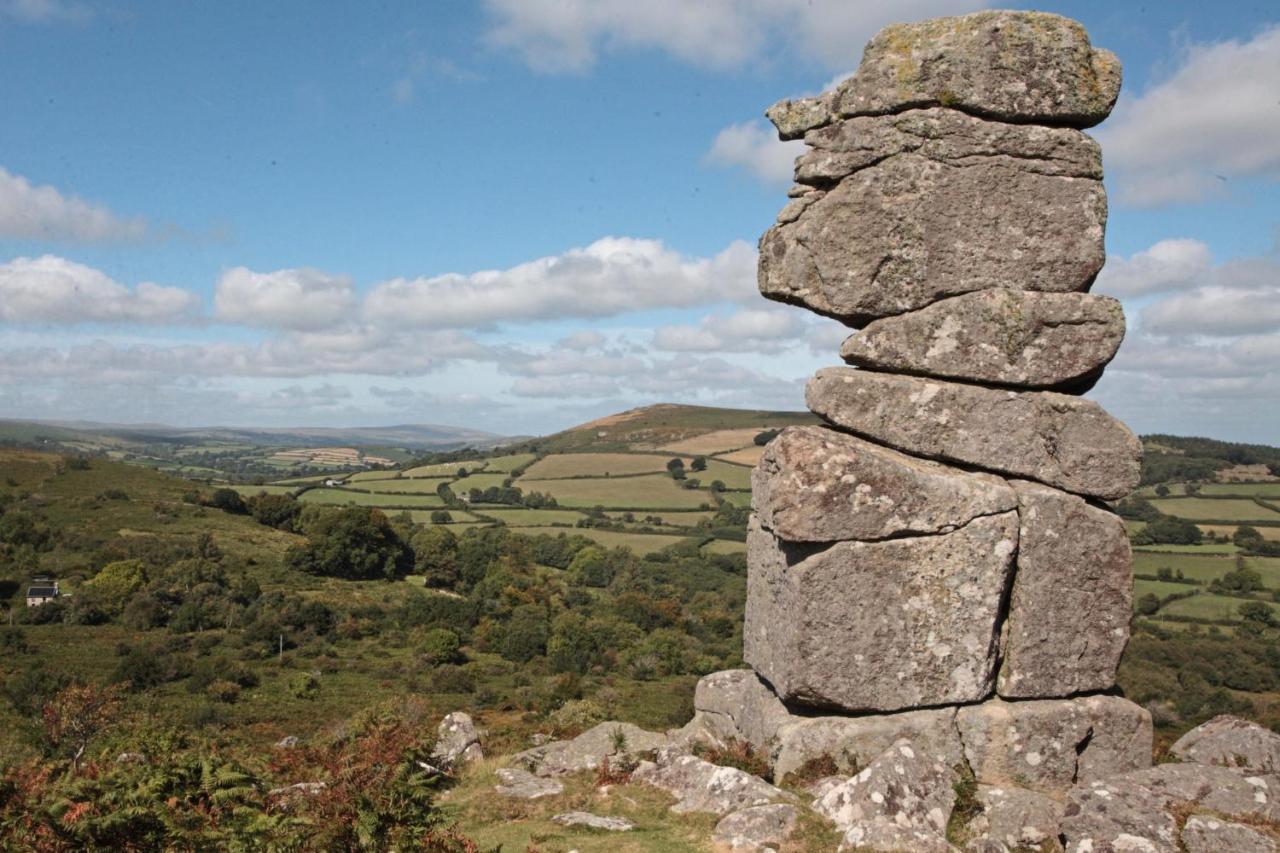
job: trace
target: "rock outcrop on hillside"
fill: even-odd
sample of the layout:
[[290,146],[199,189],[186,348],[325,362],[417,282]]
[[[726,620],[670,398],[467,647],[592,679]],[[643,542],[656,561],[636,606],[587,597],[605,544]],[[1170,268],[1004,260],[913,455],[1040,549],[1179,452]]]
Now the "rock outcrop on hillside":
[[[1152,717],[1113,689],[1132,608],[1132,557],[1123,522],[1102,502],[1124,498],[1138,483],[1141,446],[1131,431],[1082,394],[1116,354],[1126,326],[1117,300],[1087,293],[1104,261],[1106,206],[1099,145],[1081,130],[1105,119],[1118,95],[1121,67],[1112,53],[1094,48],[1080,24],[1053,14],[999,11],[888,27],[869,42],[859,70],[833,92],[769,109],[782,139],[804,139],[791,198],[760,243],[759,286],[764,296],[838,318],[857,330],[840,349],[849,366],[822,369],[808,384],[805,400],[826,426],[786,428],[767,446],[754,473],[743,656],[750,669],[708,674],[696,688],[694,718],[683,730],[656,736],[606,723],[572,741],[545,745],[520,755],[537,780],[615,760],[635,767],[631,777],[674,794],[674,810],[723,814],[715,840],[730,849],[766,849],[791,834],[800,804],[787,788],[808,790],[839,851],[1117,851],[1277,850],[1280,822],[1280,736],[1234,718],[1214,719],[1172,746],[1174,762],[1152,767]],[[699,743],[739,756],[744,743],[771,767],[772,782],[693,754]]]

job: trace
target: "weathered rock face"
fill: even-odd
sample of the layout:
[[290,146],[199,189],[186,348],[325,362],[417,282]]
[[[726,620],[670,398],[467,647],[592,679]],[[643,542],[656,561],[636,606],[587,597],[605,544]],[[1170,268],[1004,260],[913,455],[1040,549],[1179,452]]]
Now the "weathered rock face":
[[713,842],[731,851],[761,851],[786,842],[794,832],[798,821],[799,811],[795,806],[783,803],[750,807],[728,814],[717,823],[712,838]]
[[914,153],[898,155],[852,174],[816,198],[803,197],[796,217],[771,228],[761,239],[758,282],[763,296],[799,305],[853,324],[918,309],[949,295],[1000,287],[1059,292],[1086,290],[1104,262],[1103,241],[1107,211],[1102,183],[1094,179],[1050,176],[995,162],[968,166],[946,165]]
[[1230,715],[1220,715],[1189,731],[1170,748],[1170,753],[1183,761],[1197,764],[1221,766],[1251,772],[1280,773],[1280,735],[1249,721]]
[[[1067,841],[1066,851],[1138,850],[1177,853],[1180,849],[1179,830],[1174,811],[1205,812],[1219,821],[1233,818],[1275,822],[1280,815],[1280,802],[1276,798],[1280,778],[1270,775],[1250,776],[1215,766],[1165,764],[1082,785],[1070,791],[1060,828]],[[1229,837],[1220,827],[1213,831],[1207,826],[1192,829],[1192,838],[1218,832],[1219,843]],[[1249,849],[1226,846],[1210,847],[1215,850]]]
[[1048,793],[1064,792],[1079,783],[1149,766],[1151,759],[1152,727],[1149,712],[1119,697],[1099,696],[1077,699],[1007,702],[996,700],[959,709],[956,720],[968,763],[980,783],[999,786],[1017,786]]
[[677,813],[704,812],[725,815],[745,808],[795,799],[792,795],[736,768],[718,766],[691,755],[683,755],[663,764],[645,761],[632,774],[632,781],[649,784],[667,791],[678,798],[678,802],[670,810]]
[[898,740],[888,750],[855,776],[827,791],[812,807],[846,833],[839,850],[916,851],[951,850],[944,833],[955,799],[955,771],[923,754],[909,740]]
[[1134,434],[1091,401],[1052,392],[1018,392],[847,368],[820,369],[805,389],[808,407],[831,424],[860,436],[916,455],[955,462],[1038,481],[1075,493],[1111,500],[1126,496],[1138,482],[1142,446]]
[[982,806],[982,813],[970,825],[969,830],[996,842],[1005,850],[1024,848],[1036,849],[1050,839],[1056,838],[1064,805],[1049,796],[1021,788],[980,785],[977,790],[976,798]]
[[636,826],[630,821],[623,818],[604,816],[578,811],[556,814],[550,819],[556,823],[566,826],[583,826],[606,831],[624,832],[633,830]]
[[1210,816],[1192,816],[1186,821],[1181,834],[1181,841],[1186,853],[1221,853],[1228,850],[1234,853],[1275,853],[1280,847],[1274,839],[1256,829],[1237,823],[1220,820]]
[[911,107],[941,105],[1017,123],[1030,122],[1088,127],[1106,118],[1118,97],[1121,80],[1120,62],[1108,51],[1092,48],[1085,28],[1071,19],[1039,12],[993,11],[885,27],[868,43],[858,72],[838,88],[835,109],[841,115],[889,113]]
[[930,534],[955,530],[979,516],[1008,511],[1016,507],[1016,498],[1010,486],[995,476],[963,472],[941,464],[916,458],[822,427],[788,427],[770,443],[752,475],[752,504],[762,525],[787,542],[828,542],[842,540],[876,540],[904,534]]
[[703,677],[696,686],[694,704],[696,717],[723,743],[733,740],[743,741],[762,754],[768,754],[773,747],[778,730],[794,718],[784,705],[754,671],[745,669],[716,672]]
[[529,800],[558,795],[564,791],[564,785],[557,780],[540,778],[520,768],[502,768],[496,771],[501,784],[495,786],[495,791],[501,796],[517,799],[525,799]]
[[1004,657],[997,691],[1006,698],[1044,698],[1106,689],[1113,685],[1118,662],[1127,642],[1132,611],[1132,556],[1125,526],[1119,516],[1090,504],[1081,498],[1034,482],[1014,481],[1019,500],[1020,533],[1016,572],[1003,645]]
[[915,312],[875,321],[845,341],[840,354],[848,363],[879,370],[1033,388],[1050,388],[1095,377],[1114,356],[1125,334],[1125,319],[1119,302],[1109,297],[1081,293],[1059,294],[994,288],[948,298]]
[[826,757],[832,759],[840,771],[851,774],[866,766],[899,739],[908,739],[922,753],[952,768],[964,761],[963,749],[955,724],[956,708],[939,708],[896,713],[847,717],[833,716],[805,717],[797,716],[777,730],[774,752],[774,777],[779,779],[802,769],[807,762]]
[[605,757],[644,752],[660,749],[671,745],[665,735],[646,731],[632,724],[612,721],[602,723],[570,740],[550,742],[516,754],[512,759],[540,776],[553,776],[598,768]]
[[483,759],[483,752],[480,745],[480,733],[476,728],[471,717],[464,712],[453,712],[444,717],[437,730],[437,741],[430,756],[433,761],[447,767],[460,762],[471,762]]
[[921,706],[976,701],[989,695],[993,687],[1000,605],[1010,580],[1016,543],[1016,512],[978,518],[953,533],[873,542],[841,542],[807,557],[788,554],[785,546],[753,519],[748,532],[749,573],[744,635],[744,659],[772,685],[785,703],[853,711],[893,711]]

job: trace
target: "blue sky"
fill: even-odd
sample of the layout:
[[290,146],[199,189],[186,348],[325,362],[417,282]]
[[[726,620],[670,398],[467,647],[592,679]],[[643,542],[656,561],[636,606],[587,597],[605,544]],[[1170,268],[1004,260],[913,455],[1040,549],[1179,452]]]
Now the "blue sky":
[[[244,425],[363,425],[410,422],[459,423],[506,433],[546,432],[622,408],[662,401],[801,409],[804,378],[837,360],[840,326],[761,299],[754,289],[754,243],[782,205],[794,148],[776,142],[760,115],[776,99],[816,92],[854,70],[864,42],[884,23],[981,9],[971,0],[911,0],[892,4],[811,0],[488,0],[472,3],[237,3],[0,0],[0,417]],[[1094,396],[1136,429],[1277,442],[1280,339],[1280,15],[1270,3],[1079,3],[1040,7],[1077,18],[1125,63],[1125,90],[1111,120],[1092,131],[1103,144],[1111,206],[1107,267],[1094,290],[1121,296],[1129,313],[1130,338]]]

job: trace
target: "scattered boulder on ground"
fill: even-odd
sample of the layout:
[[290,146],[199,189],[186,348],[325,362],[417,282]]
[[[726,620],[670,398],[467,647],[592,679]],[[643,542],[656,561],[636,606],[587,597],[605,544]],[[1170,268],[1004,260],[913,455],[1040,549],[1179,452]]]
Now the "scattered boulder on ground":
[[[1248,776],[1221,767],[1186,764],[1165,764],[1080,785],[1070,792],[1060,826],[1069,853],[1123,849],[1175,853],[1180,850],[1179,816],[1201,813],[1220,821],[1239,819],[1275,823],[1280,816],[1280,779],[1271,775]],[[1206,836],[1215,831],[1205,825],[1197,834]]]
[[982,812],[969,824],[969,830],[978,836],[996,842],[1003,851],[1025,848],[1037,849],[1046,842],[1056,838],[1063,809],[1062,803],[1046,795],[1019,787],[979,785],[975,796],[982,807]]
[[854,711],[895,711],[923,706],[979,701],[989,695],[994,687],[1000,608],[1011,577],[1017,542],[1017,513],[1009,512],[978,518],[952,533],[872,542],[840,542],[808,556],[779,541],[753,518],[748,529],[748,591],[744,629],[744,660],[774,687],[782,701],[815,708]]
[[694,704],[695,718],[681,731],[704,733],[709,736],[703,739],[694,734],[693,740],[708,740],[718,746],[725,747],[732,741],[740,741],[748,744],[759,753],[767,755],[775,740],[778,728],[792,720],[792,715],[768,686],[750,669],[714,672],[700,679],[695,690]]
[[561,794],[564,789],[563,784],[557,780],[538,777],[521,768],[501,768],[496,771],[501,783],[494,788],[499,795],[512,798],[530,800]]
[[601,723],[570,740],[554,741],[524,751],[513,756],[513,760],[540,776],[553,776],[598,768],[605,757],[640,754],[670,746],[670,741],[665,734],[649,732],[630,723],[610,721]]
[[944,837],[956,796],[954,785],[957,780],[955,771],[917,750],[910,741],[903,739],[895,742],[889,749],[856,775],[830,790],[812,807],[845,832],[855,826],[884,822]]
[[1092,47],[1085,27],[1072,19],[1048,13],[1021,11],[989,11],[887,26],[868,42],[857,72],[837,88],[835,110],[841,115],[892,113],[911,107],[938,105],[1012,122],[1089,127],[1107,118],[1118,96],[1121,82],[1121,64],[1112,52]]
[[1222,820],[1209,816],[1193,816],[1188,818],[1181,832],[1181,844],[1186,853],[1270,853],[1275,853],[1280,847],[1274,837],[1267,835],[1255,828],[1238,823]]
[[1121,303],[1111,297],[1084,293],[1046,293],[997,288],[947,298],[917,311],[874,321],[844,342],[840,354],[850,364],[887,371],[1031,388],[1052,388],[1095,378],[1115,355],[1126,331]]
[[275,744],[275,748],[280,749],[291,749],[297,747],[300,742],[299,738],[290,734],[281,739]]
[[969,473],[938,463],[917,458],[817,425],[785,428],[767,447],[752,476],[752,503],[761,524],[786,542],[831,542],[843,540],[875,540],[907,534],[925,535],[953,531],[979,516],[1016,509],[1018,499],[1008,484],[994,475]]
[[483,759],[483,753],[480,743],[480,733],[476,728],[472,719],[468,714],[458,711],[446,715],[438,726],[437,733],[437,741],[432,750],[431,758],[434,762],[447,768],[460,762],[471,762]]
[[1280,735],[1250,721],[1230,715],[1220,715],[1189,731],[1171,746],[1169,753],[1185,762],[1206,765],[1215,765],[1246,771],[1269,773],[1280,773]]
[[585,812],[575,811],[555,815],[550,819],[556,823],[567,826],[581,826],[608,831],[621,832],[630,831],[635,828],[635,824],[628,819],[616,817],[600,816]]
[[915,455],[955,462],[1041,482],[1069,492],[1111,500],[1126,496],[1138,483],[1142,446],[1136,435],[1092,401],[1053,392],[1034,391],[1018,392],[944,381],[837,367],[820,369],[805,389],[808,408],[836,427]]
[[674,813],[707,812],[723,815],[749,807],[769,804],[779,800],[786,801],[794,800],[794,796],[754,776],[736,768],[719,766],[692,755],[681,755],[663,764],[647,761],[641,762],[631,776],[631,781],[649,784],[667,791],[677,797],[678,802],[670,808]]
[[782,803],[750,807],[728,814],[717,823],[712,838],[713,842],[732,851],[763,851],[788,840],[794,832],[798,821],[799,810],[793,805]]
[[1149,712],[1120,697],[1096,696],[1073,699],[1035,700],[1008,702],[998,699],[958,709],[956,722],[967,760],[979,784],[1001,786],[1016,786],[1051,794],[1065,792],[1078,782],[1090,781],[1150,766],[1152,729]]
[[1019,501],[1020,532],[1017,565],[1003,644],[1003,662],[998,682],[998,693],[1005,698],[1043,698],[1103,690],[1114,684],[1117,667],[1129,638],[1129,624],[1132,617],[1132,553],[1123,519],[1076,496],[1032,481],[1014,481]]

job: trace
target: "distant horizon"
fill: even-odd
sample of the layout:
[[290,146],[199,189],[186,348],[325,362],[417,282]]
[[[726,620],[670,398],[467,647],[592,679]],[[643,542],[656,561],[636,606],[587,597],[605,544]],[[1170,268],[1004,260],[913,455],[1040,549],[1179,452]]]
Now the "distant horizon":
[[[267,10],[245,3],[191,5],[0,0],[0,90],[7,116],[0,166],[0,417],[203,425],[232,418],[246,429],[390,422],[466,423],[489,432],[539,433],[655,402],[785,410],[802,409],[804,382],[820,367],[836,364],[845,326],[760,297],[756,285],[756,241],[782,208],[799,142],[780,142],[761,114],[773,102],[830,88],[856,69],[864,42],[886,23],[984,9],[983,0],[920,0],[895,9],[843,0],[635,4],[508,0],[426,5],[397,0],[357,10],[285,0]],[[1280,294],[1280,11],[1249,2],[1132,4],[1055,0],[1041,9],[1073,17],[1124,63],[1124,87],[1111,118],[1089,132],[1102,144],[1109,198],[1108,261],[1093,290],[1124,301],[1129,339],[1090,396],[1139,433],[1159,431],[1253,442],[1275,441],[1280,398]]]

